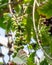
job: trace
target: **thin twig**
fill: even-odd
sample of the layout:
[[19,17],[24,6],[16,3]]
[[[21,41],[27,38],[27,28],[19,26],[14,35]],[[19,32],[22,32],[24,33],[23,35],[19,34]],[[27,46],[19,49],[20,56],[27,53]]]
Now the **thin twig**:
[[46,53],[42,47],[40,41],[39,43],[39,38],[37,30],[35,23],[35,15],[34,17],[35,11],[35,6],[37,1],[35,0],[34,0],[33,9],[33,22],[34,30],[36,34],[37,41],[40,47],[44,53],[48,58],[52,60],[52,57],[51,57]]
[[[14,19],[15,19],[16,23],[18,23],[18,21],[16,17],[12,11],[12,9],[11,4],[7,5],[9,6],[9,10]],[[11,3],[11,0],[9,0],[8,4],[9,3]]]
[[28,13],[27,15],[26,13],[20,16],[16,16],[12,11],[11,2],[11,0],[9,0],[9,4],[10,2],[9,6],[9,10],[11,14],[15,20],[18,25],[18,21],[22,19],[24,18],[22,17],[27,17]]

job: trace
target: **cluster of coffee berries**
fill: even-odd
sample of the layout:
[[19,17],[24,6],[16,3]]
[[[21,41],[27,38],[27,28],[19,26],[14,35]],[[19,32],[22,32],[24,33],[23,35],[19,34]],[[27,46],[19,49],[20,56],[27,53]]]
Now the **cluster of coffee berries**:
[[50,19],[45,19],[45,21],[43,22],[45,25],[50,27],[50,30],[47,31],[52,35],[52,17],[48,18]]

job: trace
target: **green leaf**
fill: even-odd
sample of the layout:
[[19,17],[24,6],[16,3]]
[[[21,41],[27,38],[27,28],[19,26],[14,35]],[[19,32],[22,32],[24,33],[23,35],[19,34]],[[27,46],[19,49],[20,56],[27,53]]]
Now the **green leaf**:
[[31,31],[32,27],[33,23],[32,25],[32,20],[30,16],[27,17],[26,27],[27,39],[28,42],[30,42],[31,36]]
[[4,23],[4,18],[2,16],[0,19],[0,27],[4,28],[5,29],[6,29],[6,25]]
[[37,9],[37,10],[39,13],[40,14],[44,15],[48,18],[52,16],[52,2],[48,2],[46,3]]
[[26,52],[25,54],[24,52],[21,48],[21,50],[19,50],[15,58],[13,58],[13,60],[15,63],[22,64],[26,64],[27,58]]
[[35,52],[34,52],[30,54],[29,59],[31,59],[31,62],[32,60],[34,64],[34,62]]
[[46,59],[39,64],[41,65],[48,65],[48,63]]
[[35,52],[31,53],[33,54],[30,54],[29,58],[27,60],[27,65],[35,65],[34,60]]

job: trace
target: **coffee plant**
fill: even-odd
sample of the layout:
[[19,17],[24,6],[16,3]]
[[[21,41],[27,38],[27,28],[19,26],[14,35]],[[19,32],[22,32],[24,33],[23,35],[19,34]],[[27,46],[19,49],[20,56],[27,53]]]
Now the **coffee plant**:
[[[6,30],[6,35],[4,36],[8,38],[8,42],[7,47],[9,49],[8,54],[9,58],[9,62],[6,64],[4,59],[3,60],[3,64],[5,65],[17,65],[15,62],[10,60],[10,58],[11,54],[14,59],[17,55],[19,57],[21,61],[26,62],[22,65],[37,65],[37,64],[34,60],[35,55],[36,57],[36,52],[39,48],[40,49],[43,51],[45,58],[42,62],[38,62],[41,64],[39,65],[48,65],[48,64],[52,65],[52,61],[51,63],[52,59],[52,0],[0,0],[0,27]],[[19,52],[22,48],[23,50],[25,45],[27,45],[29,54],[27,54],[29,55],[24,57],[23,54],[25,53],[24,51],[22,55],[21,53],[23,52],[19,53]],[[4,44],[0,43],[0,57],[4,58],[4,56],[2,53],[1,46],[5,46],[6,47]],[[15,31],[15,38],[14,40],[11,32],[12,32],[14,33]],[[30,43],[31,39],[32,38],[37,42],[33,43],[35,42]],[[33,48],[34,52],[30,52],[29,49],[32,50]],[[12,50],[12,46],[14,49],[15,50]],[[41,59],[39,58],[38,58],[39,60]],[[27,60],[26,58],[27,56]]]

